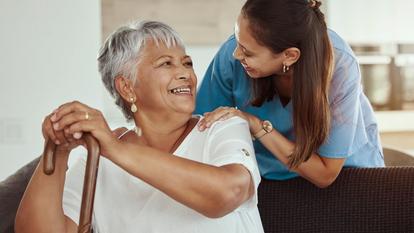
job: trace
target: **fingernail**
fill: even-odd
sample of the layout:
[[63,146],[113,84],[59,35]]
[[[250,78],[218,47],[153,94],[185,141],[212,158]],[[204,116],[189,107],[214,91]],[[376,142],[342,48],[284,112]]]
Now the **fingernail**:
[[53,128],[56,130],[58,130],[59,125],[60,124],[56,123],[54,125],[53,123]]
[[69,129],[67,128],[65,128],[64,131],[66,134],[69,134]]
[[53,121],[55,121],[57,117],[56,114],[57,113],[53,114],[51,118],[49,118]]
[[58,139],[57,141],[56,139],[55,144],[60,145],[60,141]]

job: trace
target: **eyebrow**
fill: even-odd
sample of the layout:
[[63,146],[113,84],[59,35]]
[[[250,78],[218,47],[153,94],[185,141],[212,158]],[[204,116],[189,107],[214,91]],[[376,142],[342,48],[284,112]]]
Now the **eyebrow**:
[[[159,60],[164,58],[168,58],[173,59],[173,56],[167,55],[162,55],[160,56],[153,61],[155,62]],[[192,58],[188,55],[185,55],[181,60],[187,59],[190,58],[190,59]]]
[[162,55],[158,57],[154,60],[157,61],[163,58],[172,58],[172,56],[168,55]]

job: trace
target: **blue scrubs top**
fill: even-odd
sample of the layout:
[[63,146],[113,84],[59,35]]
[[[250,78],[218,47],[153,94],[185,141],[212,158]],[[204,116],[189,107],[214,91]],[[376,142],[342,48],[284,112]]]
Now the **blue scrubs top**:
[[[334,32],[329,29],[329,36],[334,49],[335,64],[333,77],[331,82],[329,98],[332,116],[330,133],[326,141],[316,152],[321,156],[331,158],[346,158],[345,167],[384,167],[384,162],[377,124],[373,110],[367,98],[363,92],[361,82],[361,76],[358,63],[355,56],[347,43]],[[259,119],[271,121],[275,129],[287,138],[294,142],[292,118],[292,103],[283,106],[277,95],[271,102],[266,102],[260,107],[250,106],[249,101],[252,94],[250,80],[239,61],[235,60],[232,55],[237,42],[233,35],[223,44],[209,66],[197,94],[196,114],[212,111],[221,106],[236,106],[241,110],[257,116]],[[254,142],[256,155],[261,175],[267,179],[282,180],[299,176],[292,172],[263,146],[258,140]]]

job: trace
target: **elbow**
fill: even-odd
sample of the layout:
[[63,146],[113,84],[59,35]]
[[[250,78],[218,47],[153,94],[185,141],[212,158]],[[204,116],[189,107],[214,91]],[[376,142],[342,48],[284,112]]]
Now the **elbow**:
[[209,204],[211,205],[206,206],[202,212],[203,215],[209,218],[219,218],[223,217],[231,212],[238,207],[238,199],[240,199],[239,195],[238,195],[234,193],[232,194],[224,194],[217,196],[218,197]]
[[322,159],[324,166],[325,167],[321,168],[313,174],[313,179],[310,179],[310,181],[320,188],[326,188],[333,184],[335,180],[336,180],[342,169],[344,161],[344,159],[335,160],[329,159],[326,161]]
[[338,173],[329,173],[325,175],[320,177],[321,178],[314,182],[313,182],[317,187],[322,189],[325,188],[329,187],[332,183],[333,184],[336,179],[338,175]]
[[320,181],[313,183],[319,188],[323,189],[328,187],[334,182],[332,181]]
[[207,211],[202,213],[205,217],[213,219],[215,219],[223,217],[229,213],[224,212],[212,211]]
[[214,199],[205,209],[202,214],[209,218],[220,218],[228,214],[236,209],[244,202],[250,198],[252,194],[249,187],[250,185],[250,178],[248,182],[244,182],[234,186],[224,189],[217,194]]

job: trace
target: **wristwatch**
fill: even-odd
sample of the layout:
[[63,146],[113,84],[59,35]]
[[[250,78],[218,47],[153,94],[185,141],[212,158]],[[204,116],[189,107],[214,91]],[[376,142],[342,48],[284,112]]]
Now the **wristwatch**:
[[265,120],[261,122],[262,128],[262,129],[258,131],[258,132],[253,135],[254,139],[258,140],[259,139],[265,135],[269,133],[273,130],[273,127],[270,121],[266,120]]

